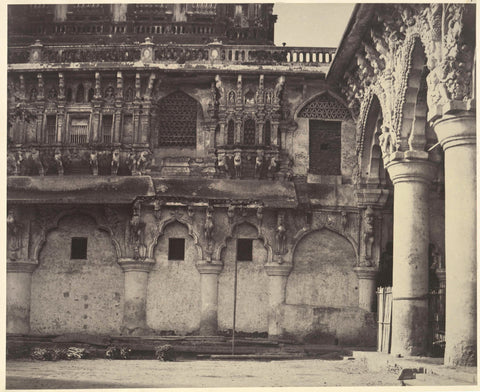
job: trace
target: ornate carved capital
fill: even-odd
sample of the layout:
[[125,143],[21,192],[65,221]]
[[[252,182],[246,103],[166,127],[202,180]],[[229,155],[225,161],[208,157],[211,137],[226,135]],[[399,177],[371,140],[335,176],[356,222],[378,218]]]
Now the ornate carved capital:
[[121,266],[124,272],[146,272],[146,273],[150,272],[152,268],[155,263],[155,260],[146,258],[148,259],[141,260],[130,258],[123,258],[118,260],[119,265]]
[[293,266],[292,264],[284,264],[270,263],[266,263],[264,267],[267,274],[267,275],[272,276],[288,276],[292,270]]
[[354,271],[357,275],[358,279],[373,280],[375,279],[378,272],[378,270],[374,267],[363,266],[359,266],[354,268]]
[[202,260],[204,261],[197,262],[196,267],[200,274],[215,274],[217,275],[221,273],[223,269],[223,265],[221,261],[214,261],[210,262]]

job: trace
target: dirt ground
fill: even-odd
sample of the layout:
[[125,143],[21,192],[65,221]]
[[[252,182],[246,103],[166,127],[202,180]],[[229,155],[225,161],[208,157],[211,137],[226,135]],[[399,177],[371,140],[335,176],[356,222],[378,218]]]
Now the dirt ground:
[[[153,360],[117,360],[94,359],[86,360],[47,362],[28,360],[8,360],[6,367],[6,389],[60,389],[113,388],[144,388],[227,387],[285,387],[346,386],[400,386],[398,375],[390,372],[368,372],[365,363],[361,360],[349,360],[333,361],[314,359],[262,362],[256,361],[216,361],[206,360],[170,362],[161,362]],[[433,380],[435,385],[453,385],[446,380]]]

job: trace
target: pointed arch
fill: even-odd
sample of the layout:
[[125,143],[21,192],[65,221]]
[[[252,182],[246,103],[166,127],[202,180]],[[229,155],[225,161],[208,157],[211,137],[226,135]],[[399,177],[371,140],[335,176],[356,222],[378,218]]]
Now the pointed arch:
[[251,226],[256,230],[257,234],[257,239],[261,240],[264,246],[267,251],[267,262],[271,262],[272,258],[273,250],[262,230],[261,226],[253,222],[248,219],[243,218],[236,221],[236,222],[229,226],[228,232],[213,254],[215,260],[221,260],[221,256],[223,251],[227,245],[227,241],[235,236],[235,232],[236,228],[243,224],[246,224]]
[[162,221],[159,225],[158,230],[155,234],[153,241],[151,242],[147,249],[147,258],[153,259],[154,254],[154,250],[157,244],[160,237],[164,235],[166,227],[173,223],[177,222],[185,226],[188,230],[188,234],[193,240],[200,260],[203,260],[203,250],[199,242],[199,238],[198,234],[194,230],[192,224],[186,220],[180,217],[172,217]]
[[324,90],[316,94],[300,104],[295,111],[294,118],[302,117],[307,118],[318,119],[347,120],[353,118],[352,113],[343,99],[336,94],[328,90]]
[[94,221],[97,228],[108,233],[111,241],[114,246],[117,259],[117,263],[122,256],[120,244],[118,242],[115,238],[111,228],[102,222],[100,222],[94,211],[86,208],[77,208],[75,207],[70,209],[64,210],[58,213],[42,231],[39,239],[37,243],[33,245],[33,257],[37,264],[39,261],[39,255],[46,242],[47,237],[50,232],[59,228],[59,224],[62,219],[68,216],[77,215],[84,215],[90,217]]

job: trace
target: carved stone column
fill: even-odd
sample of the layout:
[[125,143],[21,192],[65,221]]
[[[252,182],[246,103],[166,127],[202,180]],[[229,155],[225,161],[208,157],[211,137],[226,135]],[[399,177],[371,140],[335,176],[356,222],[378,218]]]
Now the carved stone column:
[[31,279],[33,271],[37,268],[37,264],[23,261],[7,262],[7,322],[7,333],[22,334],[28,334],[30,331],[30,310],[31,288]]
[[282,335],[284,333],[284,329],[282,325],[283,321],[283,307],[285,303],[287,278],[293,266],[290,264],[282,264],[272,263],[265,265],[265,270],[269,278],[269,303],[268,326],[268,334],[269,338],[275,338]]
[[395,199],[394,203],[393,274],[392,344],[391,351],[392,355],[422,355],[426,353],[428,337],[428,277],[429,267],[428,263],[429,229],[428,194],[430,184],[436,173],[436,165],[427,160],[429,155],[424,152],[407,151],[403,160],[403,153],[398,152],[391,155],[399,160],[391,160],[386,166],[394,185]]
[[354,270],[357,275],[359,282],[359,307],[367,311],[372,312],[376,294],[376,278],[378,271],[380,260],[382,238],[381,211],[387,200],[390,192],[388,189],[378,189],[363,188],[356,190],[358,208],[366,208],[372,216],[373,220],[370,225],[370,230],[366,229],[364,220],[362,223],[362,239],[360,242],[360,256],[359,264]]
[[477,331],[476,322],[476,287],[477,283],[476,250],[476,119],[473,114],[465,112],[457,115],[445,115],[434,123],[434,129],[444,150],[445,168],[445,234],[446,242],[445,246],[446,284],[446,329],[445,366],[476,365],[476,335]]
[[201,279],[200,283],[201,285],[201,308],[200,331],[200,335],[209,336],[217,335],[218,321],[218,277],[223,268],[223,264],[219,261],[212,261],[212,263],[202,262],[196,265],[198,271],[199,271]]
[[155,262],[151,259],[140,260],[125,258],[118,261],[124,272],[124,311],[122,327],[122,334],[129,335],[141,335],[149,332],[146,321],[146,304],[148,281],[148,275]]
[[376,267],[359,266],[354,268],[355,273],[357,274],[358,280],[359,302],[359,307],[369,312],[373,312],[373,307],[375,299],[376,285],[376,278],[378,270]]

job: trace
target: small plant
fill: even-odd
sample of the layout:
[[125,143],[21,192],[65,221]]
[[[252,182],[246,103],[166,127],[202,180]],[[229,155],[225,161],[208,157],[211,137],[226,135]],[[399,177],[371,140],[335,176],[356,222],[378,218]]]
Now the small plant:
[[126,346],[111,346],[109,347],[108,347],[105,353],[106,358],[111,359],[128,359],[130,356],[131,351],[132,351],[130,347]]
[[77,359],[83,359],[87,357],[88,357],[89,352],[85,348],[73,347],[69,347],[65,352],[65,358],[70,360]]
[[167,345],[157,346],[155,348],[155,358],[161,361],[175,361],[176,357],[175,351],[172,345],[166,344]]

